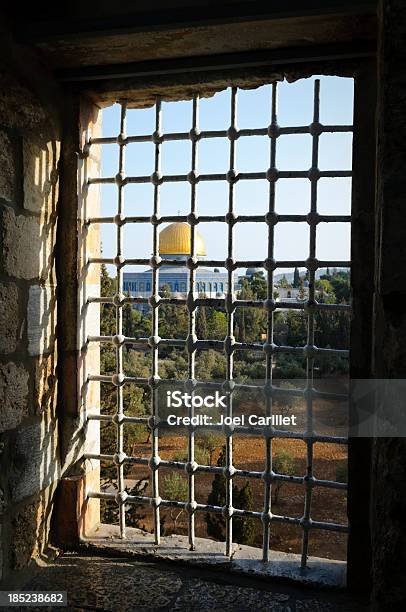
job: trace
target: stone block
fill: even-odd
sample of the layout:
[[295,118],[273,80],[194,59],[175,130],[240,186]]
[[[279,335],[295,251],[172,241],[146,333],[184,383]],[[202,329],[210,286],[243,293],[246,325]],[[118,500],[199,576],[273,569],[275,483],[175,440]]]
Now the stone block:
[[58,432],[56,422],[44,415],[42,419],[19,430],[16,437],[16,441],[11,454],[10,461],[11,466],[9,479],[10,493],[13,501],[19,501],[43,490],[59,478],[60,467],[57,449]]
[[28,351],[31,356],[41,355],[52,351],[54,346],[56,318],[56,305],[55,288],[48,286],[45,287],[36,285],[30,287],[27,311],[27,321]]
[[35,412],[38,414],[45,412],[49,415],[55,414],[57,386],[56,371],[56,361],[54,353],[44,356],[36,361],[35,368],[34,390]]
[[10,361],[9,363],[0,365],[0,433],[15,428],[28,413],[27,401],[29,373],[22,365],[18,365]]
[[79,348],[85,347],[88,336],[96,336],[100,334],[100,304],[94,303],[88,303],[89,297],[98,297],[100,294],[100,284],[95,283],[91,284],[86,282],[86,283],[81,284],[79,298],[80,302],[79,311]]
[[0,284],[0,328],[1,332],[0,337],[0,353],[11,353],[15,351],[19,340],[20,330],[18,289],[16,285],[12,283]]
[[15,161],[14,148],[9,136],[4,131],[0,130],[0,169],[1,167],[0,176],[0,197],[10,202],[13,202],[15,197]]
[[41,232],[39,219],[35,217],[29,217],[21,215],[16,216],[13,210],[9,207],[4,207],[2,211],[3,253],[4,261],[3,263],[5,271],[9,276],[28,280],[38,277],[41,266],[40,252],[41,250]]
[[12,565],[13,569],[22,569],[27,567],[32,557],[36,555],[38,551],[37,544],[38,517],[39,511],[39,500],[37,500],[28,505],[19,512],[13,521],[13,534],[11,551],[12,555]]
[[2,119],[2,124],[8,127],[16,128],[37,128],[41,124],[45,124],[47,118],[39,99],[35,94],[20,83],[15,74],[2,69],[2,87],[0,93],[0,115]]
[[[100,453],[100,422],[95,420],[90,420],[86,426],[86,437],[84,449],[84,453],[95,454]],[[88,410],[93,413],[98,412],[95,410]]]
[[34,140],[28,137],[24,139],[23,149],[24,171],[24,208],[33,212],[43,212],[48,216],[55,212],[58,199],[58,163],[60,152],[60,143],[56,141]]
[[79,483],[78,499],[79,505],[78,521],[80,537],[87,537],[95,528],[100,522],[100,499],[88,499],[87,495],[89,491],[100,491],[100,468],[98,467],[83,475]]
[[3,574],[4,560],[3,556],[3,552],[1,543],[3,542],[2,533],[2,525],[0,522],[0,581],[2,580]]
[[[4,491],[1,487],[0,489],[0,515],[2,515],[5,511],[7,507],[7,505]],[[0,540],[1,542],[1,538]]]
[[54,530],[55,530],[56,544],[63,547],[77,545],[82,537],[89,535],[100,524],[100,500],[96,499],[87,499],[87,492],[90,490],[96,491],[100,489],[100,469],[98,465],[97,467],[83,474],[63,478],[59,484],[56,500]]
[[56,235],[56,221],[54,217],[50,218],[43,214],[39,216],[16,215],[12,208],[4,206],[1,212],[1,220],[0,225],[2,229],[3,247],[3,264],[4,270],[9,276],[29,280],[37,278],[45,280],[52,280],[54,276],[54,250]]

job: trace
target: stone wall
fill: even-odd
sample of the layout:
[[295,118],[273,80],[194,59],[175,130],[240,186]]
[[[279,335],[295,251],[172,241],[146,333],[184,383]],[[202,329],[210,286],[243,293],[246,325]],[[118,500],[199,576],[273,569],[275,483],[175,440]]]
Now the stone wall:
[[[85,498],[83,471],[96,487],[97,471],[92,464],[71,468],[83,454],[84,432],[80,419],[80,408],[97,411],[98,385],[86,386],[86,369],[82,358],[86,350],[86,331],[81,326],[88,311],[86,300],[87,291],[97,294],[98,270],[89,273],[85,263],[77,258],[79,240],[86,241],[97,255],[98,235],[87,234],[83,223],[77,224],[77,153],[80,148],[82,131],[78,100],[61,94],[44,67],[32,53],[11,43],[6,27],[0,31],[0,307],[0,573],[3,585],[16,583],[19,572],[24,572],[35,557],[47,554],[51,519],[56,491],[59,483],[59,507],[65,517],[71,503],[70,527],[72,538],[76,537],[77,502]],[[406,8],[404,0],[380,0],[378,69],[377,194],[376,225],[377,241],[373,258],[376,266],[372,338],[374,358],[371,375],[379,378],[404,378],[406,367],[406,243],[405,234],[406,162]],[[369,519],[372,537],[373,606],[375,610],[405,609],[406,531],[404,525],[406,510],[406,444],[404,439],[374,440],[371,484],[372,496]],[[69,117],[63,140],[64,193],[59,197],[61,125]],[[97,450],[97,431],[95,427],[93,438],[89,436],[90,450]],[[59,524],[61,541],[69,529]],[[58,325],[58,354],[56,338],[57,311],[60,315]],[[95,115],[92,128],[96,134],[99,126]],[[95,350],[92,364],[96,371],[98,355]],[[106,41],[100,38],[100,44],[106,54]],[[59,108],[65,112],[63,122],[59,114]],[[78,290],[82,301],[77,309]],[[90,205],[97,211],[97,199]],[[108,101],[114,95],[110,87]],[[88,162],[97,166],[97,158]]]
[[[378,239],[376,256],[377,270],[376,275],[374,337],[375,350],[374,365],[374,376],[378,378],[405,378],[406,364],[406,223],[405,209],[406,187],[406,48],[404,43],[406,35],[406,6],[403,0],[381,0],[378,65],[378,137],[377,160],[377,231]],[[404,522],[406,511],[406,440],[402,438],[385,438],[375,440],[373,451],[373,495],[371,511],[372,520],[373,582],[373,610],[406,609],[406,584],[404,579],[406,564],[406,532]]]
[[0,572],[4,585],[13,583],[16,570],[25,570],[35,556],[46,554],[53,496],[60,473],[56,403],[57,384],[56,299],[55,250],[58,202],[60,143],[60,126],[56,88],[35,60],[11,48],[5,32],[1,32],[0,151],[0,433]]

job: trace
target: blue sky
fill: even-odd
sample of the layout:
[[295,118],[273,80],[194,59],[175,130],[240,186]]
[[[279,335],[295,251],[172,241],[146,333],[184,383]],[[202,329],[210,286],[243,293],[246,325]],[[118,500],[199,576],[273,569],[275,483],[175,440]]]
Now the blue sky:
[[[291,83],[284,82],[278,85],[278,122],[280,126],[308,125],[312,121],[314,77]],[[320,121],[325,124],[351,124],[353,116],[353,79],[321,76]],[[254,90],[238,90],[237,125],[241,128],[266,127],[270,121],[271,86],[267,85]],[[275,258],[291,260],[307,258],[309,246],[309,226],[305,223],[281,223],[275,227]],[[322,260],[333,259],[348,260],[350,256],[350,225],[345,223],[323,224],[317,226],[317,257]],[[352,135],[348,133],[321,134],[319,152],[319,169],[350,170],[352,162]],[[311,135],[288,135],[277,138],[277,167],[281,170],[307,170],[311,164]],[[351,178],[325,178],[318,182],[318,211],[322,214],[350,214]],[[307,214],[310,206],[310,182],[306,179],[280,179],[276,184],[276,211],[285,214]],[[249,223],[236,225],[235,257],[242,260],[265,259],[267,251],[267,228],[265,224]],[[241,137],[237,142],[237,171],[265,171],[269,165],[269,138],[262,137]],[[268,181],[238,181],[235,188],[235,211],[241,214],[262,214],[268,210]],[[199,129],[226,129],[230,122],[230,88],[200,102]],[[225,139],[203,139],[198,144],[198,171],[203,173],[228,171],[229,142]],[[228,185],[223,181],[198,184],[198,213],[207,215],[227,213]],[[191,144],[187,141],[175,141],[162,144],[162,174],[178,174],[190,172]],[[126,224],[124,232],[124,253],[126,257],[149,257],[152,249],[152,233],[150,225]],[[161,188],[161,214],[187,214],[190,209],[190,185],[186,183],[165,183]],[[162,103],[162,132],[189,131],[192,123],[192,101]],[[150,143],[135,143],[126,146],[126,174],[133,176],[151,174],[154,168],[154,145]],[[125,186],[125,215],[148,215],[152,214],[153,198],[152,184]],[[198,230],[205,241],[207,256],[211,259],[224,259],[226,255],[226,223],[199,224]],[[127,135],[148,134],[154,131],[155,115],[153,108],[127,111]],[[103,145],[102,150],[102,176],[115,176],[118,168],[118,145]],[[115,105],[103,110],[103,136],[116,136],[119,131],[120,107]],[[116,185],[101,186],[102,216],[115,214],[117,204]],[[102,224],[102,246],[104,257],[115,256],[115,227]],[[134,271],[136,267],[129,267],[124,271]]]

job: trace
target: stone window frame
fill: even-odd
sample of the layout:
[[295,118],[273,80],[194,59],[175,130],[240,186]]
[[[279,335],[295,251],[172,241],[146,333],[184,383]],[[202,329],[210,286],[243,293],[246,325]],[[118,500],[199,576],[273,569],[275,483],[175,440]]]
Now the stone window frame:
[[[58,337],[60,360],[59,408],[61,423],[61,451],[64,477],[75,479],[75,503],[70,506],[73,523],[71,533],[75,532],[78,541],[97,524],[99,515],[99,500],[86,498],[86,491],[99,480],[99,468],[92,462],[86,461],[83,466],[83,452],[89,452],[89,439],[93,452],[99,452],[97,431],[89,436],[89,426],[81,413],[81,388],[85,375],[81,337],[86,291],[81,260],[84,241],[94,242],[94,252],[97,256],[99,239],[97,232],[92,236],[77,217],[77,211],[80,206],[80,183],[77,179],[77,158],[90,134],[97,138],[100,130],[100,109],[94,101],[94,96],[76,86],[71,89],[65,112],[66,135],[63,143],[62,154],[63,177],[62,181],[61,210],[58,232],[65,232],[56,256],[59,263],[57,271],[59,288],[58,315],[61,322]],[[351,347],[350,378],[369,378],[371,374],[372,342],[370,330],[372,325],[375,231],[374,208],[375,204],[374,181],[370,178],[375,176],[375,148],[370,144],[375,125],[375,109],[370,99],[376,99],[375,59],[369,59],[337,63],[322,59],[315,64],[297,66],[291,65],[282,71],[282,75],[294,79],[316,74],[333,74],[339,76],[352,76],[355,82],[354,105],[352,215],[353,219],[351,245],[352,259],[358,263],[351,277],[353,296],[353,313],[351,325]],[[350,524],[347,565],[347,586],[359,591],[369,589],[371,564],[370,527],[368,519],[370,492],[370,480],[364,476],[370,472],[371,458],[371,440],[352,438],[348,448],[348,516]],[[179,96],[179,82],[177,77],[163,83],[168,99]],[[255,77],[255,69],[243,75],[242,79],[257,84],[268,82],[271,75]],[[211,87],[212,75],[204,85],[211,94],[224,87],[224,76]],[[63,529],[58,538],[63,543],[66,533]],[[100,162],[96,156],[92,161],[98,169]],[[61,506],[57,503],[55,512],[62,512]],[[116,91],[111,91],[112,100],[117,97]],[[227,77],[227,83],[231,84],[234,77]],[[150,95],[146,86],[145,100]],[[128,90],[132,90],[132,83],[127,83]],[[69,515],[69,510],[65,505],[64,512]],[[120,84],[121,92],[128,91]],[[191,86],[185,90],[187,96]],[[110,83],[107,88],[115,89]]]

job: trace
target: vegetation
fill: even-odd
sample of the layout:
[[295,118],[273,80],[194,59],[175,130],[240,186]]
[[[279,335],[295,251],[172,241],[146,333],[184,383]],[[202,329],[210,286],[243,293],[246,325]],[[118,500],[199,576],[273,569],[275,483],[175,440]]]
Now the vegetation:
[[[234,318],[234,334],[237,342],[257,344],[259,349],[238,351],[234,355],[234,377],[237,382],[265,381],[265,358],[261,345],[267,337],[268,313],[261,307],[237,306]],[[315,312],[315,344],[322,347],[349,348],[349,318],[347,312],[323,310]],[[307,342],[307,314],[301,310],[282,310],[273,313],[274,342],[281,345],[304,346]],[[327,270],[315,283],[317,302],[329,304],[348,304],[350,300],[350,278],[348,270]],[[196,335],[201,339],[223,340],[227,334],[227,317],[224,309],[201,306],[196,311]],[[165,303],[159,307],[159,335],[164,338],[186,338],[188,334],[188,312],[186,307]],[[188,355],[185,349],[165,346],[159,349],[159,374],[162,379],[182,380],[188,377]],[[196,352],[195,376],[200,381],[225,380],[227,361],[222,351],[211,349]],[[123,386],[124,413],[129,416],[146,417],[150,415],[151,393],[149,386],[137,386],[132,384]],[[288,379],[306,378],[306,359],[298,353],[282,353],[275,357],[273,376],[288,385]],[[127,304],[123,307],[123,335],[133,338],[148,338],[151,334],[151,314],[142,312]],[[123,365],[126,376],[149,378],[151,371],[151,355],[149,350],[135,350],[130,343],[123,348]],[[224,436],[207,432],[196,432],[195,457],[199,464],[211,465],[224,441]],[[241,280],[238,298],[246,301],[266,299],[268,290],[265,276],[258,272]],[[126,424],[123,428],[125,453],[135,455],[137,445],[149,443],[150,433],[146,425]],[[187,483],[183,476],[175,472],[162,481],[163,493],[167,498],[182,501],[187,499]],[[274,298],[278,299],[278,290],[295,289],[298,300],[306,298],[308,277],[295,268],[292,284],[283,276],[274,289]],[[347,373],[346,360],[325,358],[316,360],[315,376],[328,376]],[[234,517],[234,540],[246,544],[252,541],[254,531],[253,520],[248,517]],[[101,422],[101,453],[112,454],[116,452],[117,426],[111,423]],[[112,304],[101,304],[101,335],[115,335],[116,327],[116,307]],[[101,382],[101,409],[103,414],[115,414],[117,401],[116,387]],[[111,374],[115,372],[116,350],[112,344],[102,342],[100,352],[102,374]],[[233,506],[249,510],[253,507],[252,491],[248,481],[240,489],[233,485]],[[220,474],[215,475],[207,502],[222,507],[225,503],[225,478]],[[208,535],[224,540],[224,516],[210,513],[206,518]],[[116,466],[105,462],[102,466],[102,488],[111,491],[116,490]],[[281,473],[291,473],[294,468],[294,460],[280,451],[274,459],[274,471]],[[113,296],[116,290],[116,281],[109,276],[106,267],[101,266],[101,296]],[[140,527],[144,518],[140,508],[133,504],[127,504],[127,523]],[[102,500],[102,521],[117,522],[118,516],[116,505]],[[128,493],[141,496],[149,484],[149,479],[134,480]],[[170,515],[175,529],[183,510],[172,508]],[[283,482],[272,485],[273,495],[276,504]],[[295,402],[289,400],[280,409],[287,414],[292,411]],[[225,465],[224,446],[218,458],[217,465]],[[338,465],[337,480],[341,482],[347,477]],[[131,480],[131,464],[125,464],[125,477]],[[244,398],[237,393],[234,407],[238,408]],[[186,462],[188,453],[178,453],[177,460]],[[168,286],[160,290],[163,296],[170,297]],[[259,403],[262,399],[250,395],[250,401]]]
[[336,481],[342,483],[347,483],[348,479],[348,465],[346,461],[344,462],[340,462],[336,467]]
[[[188,497],[188,487],[186,479],[182,475],[175,471],[164,477],[162,486],[163,490],[163,494],[166,499],[181,502],[186,502]],[[169,513],[173,523],[173,528],[175,532],[177,528],[177,523],[185,508],[171,507]]]
[[[289,452],[280,450],[273,458],[272,465],[273,472],[284,475],[291,475],[294,471],[295,465],[295,461],[292,457]],[[279,495],[281,490],[285,483],[282,481],[276,481],[272,486],[272,499],[273,503],[277,504],[279,499]]]
[[[250,517],[243,517],[237,516],[233,518],[233,541],[243,544],[251,544],[254,536],[254,520]],[[240,509],[251,511],[253,508],[253,500],[252,491],[248,480],[240,490],[234,483],[232,489],[233,503],[233,507]],[[215,474],[212,485],[212,489],[208,497],[207,504],[223,507],[226,502],[226,478],[221,474]],[[225,541],[225,519],[222,514],[208,512],[206,516],[207,531],[208,535],[218,540]],[[226,447],[223,446],[216,465],[223,468],[226,464]]]

